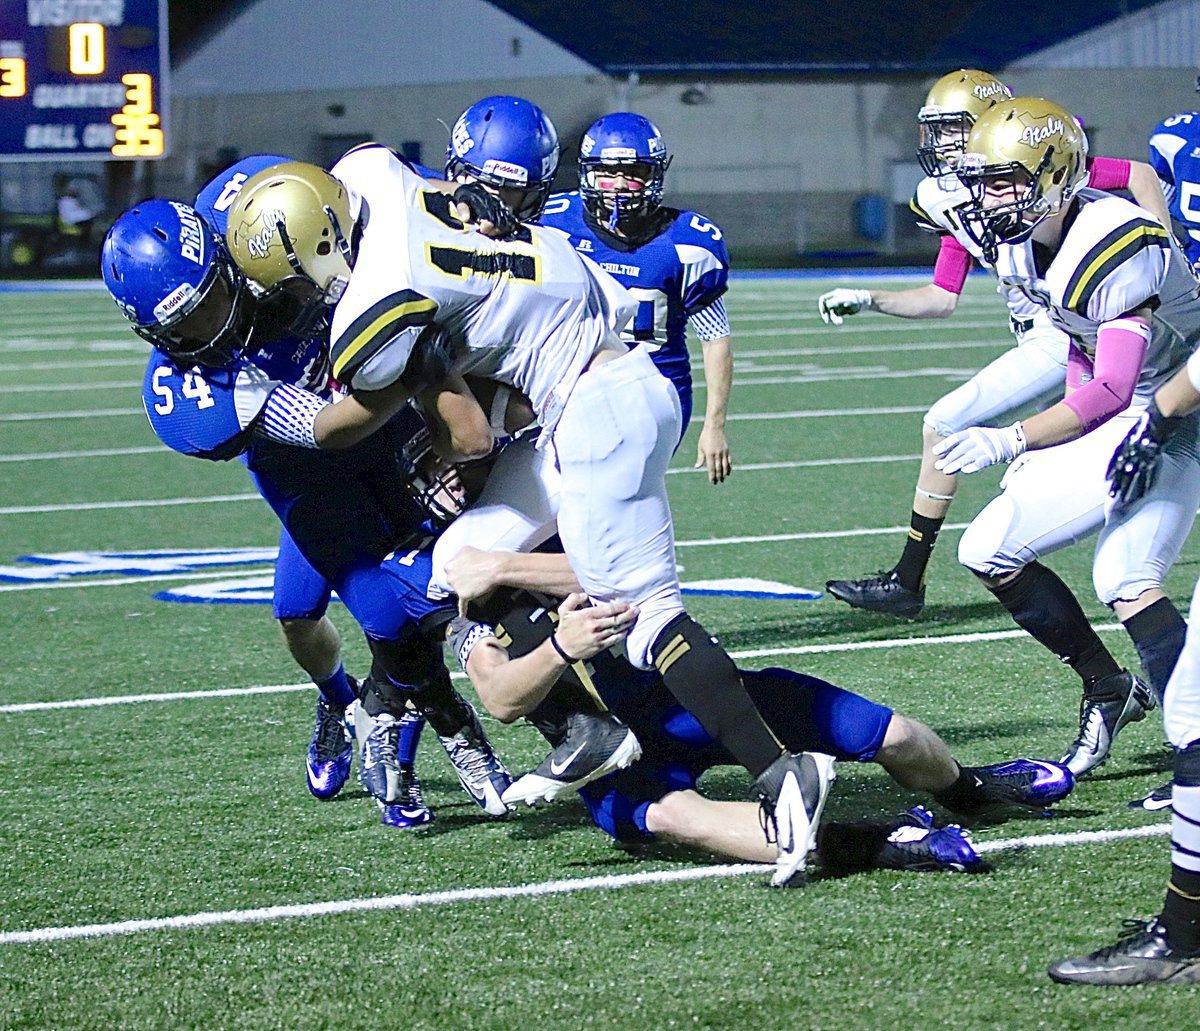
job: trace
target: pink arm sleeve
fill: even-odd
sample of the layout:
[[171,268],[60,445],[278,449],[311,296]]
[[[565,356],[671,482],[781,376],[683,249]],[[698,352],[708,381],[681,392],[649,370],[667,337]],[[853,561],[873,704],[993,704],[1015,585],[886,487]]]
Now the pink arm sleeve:
[[1078,416],[1086,433],[1126,408],[1132,399],[1150,339],[1150,327],[1144,323],[1128,317],[1102,325],[1098,333],[1093,377],[1064,399],[1064,403]]
[[939,251],[934,270],[933,284],[954,294],[960,295],[973,262],[972,256],[958,241],[954,236],[946,233],[941,238]]
[[1068,391],[1072,392],[1091,379],[1094,369],[1091,358],[1078,347],[1070,346],[1068,356],[1066,386]]
[[1090,175],[1088,185],[1093,188],[1106,191],[1128,188],[1131,166],[1128,160],[1098,156],[1088,161],[1088,168]]

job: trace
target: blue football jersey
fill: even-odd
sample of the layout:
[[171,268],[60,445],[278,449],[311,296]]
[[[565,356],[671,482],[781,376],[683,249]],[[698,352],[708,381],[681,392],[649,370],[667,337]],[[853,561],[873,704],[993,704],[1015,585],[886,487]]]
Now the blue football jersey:
[[[250,444],[248,431],[276,386],[284,382],[328,397],[328,369],[326,341],[319,339],[285,338],[217,369],[199,366],[186,370],[178,368],[170,358],[156,350],[152,351],[143,383],[143,404],[154,432],[164,444],[184,455],[225,461],[242,453]],[[196,197],[195,207],[222,239],[227,223],[228,211],[245,181],[261,170],[290,159],[282,156],[265,154],[242,158],[208,182]]]
[[721,297],[727,290],[729,256],[721,228],[694,212],[663,208],[662,231],[652,239],[635,247],[608,232],[590,220],[578,191],[550,196],[539,223],[567,233],[577,252],[593,260],[633,294],[640,304],[634,318],[623,335],[630,346],[644,345],[656,365],[690,401],[691,378],[686,339],[687,318]]
[[227,461],[250,447],[250,430],[272,391],[282,382],[328,396],[328,359],[323,339],[287,339],[272,343],[269,347],[217,369],[198,366],[183,371],[168,356],[153,348],[143,382],[143,404],[149,421],[157,437],[171,449],[189,456]]
[[1186,228],[1184,241],[1187,257],[1194,267],[1200,267],[1200,112],[1186,112],[1164,119],[1152,132],[1149,143],[1149,162],[1161,180],[1172,217]]

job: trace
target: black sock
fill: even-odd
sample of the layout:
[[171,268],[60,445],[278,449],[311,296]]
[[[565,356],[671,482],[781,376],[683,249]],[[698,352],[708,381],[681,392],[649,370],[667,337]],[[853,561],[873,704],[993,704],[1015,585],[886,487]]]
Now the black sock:
[[756,778],[782,754],[783,746],[767,726],[751,699],[732,660],[701,626],[685,613],[681,613],[661,631],[651,648],[651,656],[670,693],[698,719],[706,731],[721,744]]
[[1023,629],[1077,672],[1086,687],[1099,680],[1121,672],[1121,668],[1094,631],[1075,596],[1063,581],[1048,568],[1035,561],[1025,567],[1012,579],[1001,585],[988,585],[989,589]]
[[1158,701],[1162,703],[1168,681],[1184,645],[1187,631],[1187,624],[1171,600],[1163,597],[1123,622],[1133,642],[1150,685]]
[[945,808],[962,815],[973,814],[985,804],[986,800],[980,797],[976,778],[972,775],[971,768],[958,765],[959,772],[957,780],[947,788],[933,794],[934,799]]
[[938,533],[944,521],[944,517],[940,518],[925,517],[913,511],[910,527],[901,557],[894,570],[901,585],[911,590],[919,590],[924,581],[926,569],[931,557]]
[[1187,954],[1200,954],[1200,873],[1173,865],[1164,907],[1160,918],[1167,931],[1168,941],[1172,949]]

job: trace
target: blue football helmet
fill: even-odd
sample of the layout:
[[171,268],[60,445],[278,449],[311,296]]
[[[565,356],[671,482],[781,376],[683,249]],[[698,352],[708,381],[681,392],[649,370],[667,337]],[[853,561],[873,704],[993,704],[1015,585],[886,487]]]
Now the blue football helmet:
[[173,201],[150,199],[128,210],[112,225],[101,248],[101,271],[107,290],[137,333],[185,369],[197,364],[218,368],[231,360],[249,341],[254,309],[244,276],[230,258],[224,245],[192,206]]
[[557,133],[551,121],[537,105],[518,97],[501,95],[484,98],[472,105],[461,114],[453,127],[447,151],[446,178],[453,182],[476,180],[495,189],[516,191],[518,198],[510,206],[519,221],[531,221],[539,216],[549,195],[559,161],[559,147]]
[[[604,116],[593,124],[584,135],[580,145],[579,168],[579,190],[585,205],[594,218],[611,228],[624,230],[643,221],[654,214],[661,204],[665,175],[672,159],[657,127],[645,117],[629,112],[619,112]],[[627,167],[639,177],[645,176],[643,189],[601,189],[597,183],[597,169]]]

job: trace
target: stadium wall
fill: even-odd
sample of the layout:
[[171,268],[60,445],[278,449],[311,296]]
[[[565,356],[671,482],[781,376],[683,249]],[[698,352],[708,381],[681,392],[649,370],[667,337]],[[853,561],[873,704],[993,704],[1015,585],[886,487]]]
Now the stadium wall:
[[[592,119],[627,104],[658,123],[676,157],[667,182],[670,203],[699,210],[726,227],[733,250],[751,259],[782,260],[805,254],[823,260],[879,255],[891,259],[932,254],[932,241],[912,231],[904,210],[918,172],[914,159],[915,117],[929,80],[912,77],[853,81],[721,82],[708,84],[685,100],[687,82],[618,84],[599,74],[394,87],[177,97],[173,156],[155,168],[156,190],[186,198],[209,173],[243,153],[270,151],[326,162],[355,140],[372,138],[399,148],[419,144],[422,161],[436,167],[443,158],[448,122],[484,92],[512,92],[544,106],[559,128],[565,151],[559,185],[572,186],[576,142]],[[1194,106],[1193,69],[1022,69],[1011,78],[1018,92],[1051,97],[1083,116],[1097,153],[1144,159],[1148,132],[1165,115]],[[865,223],[862,197],[881,197],[891,224]]]

